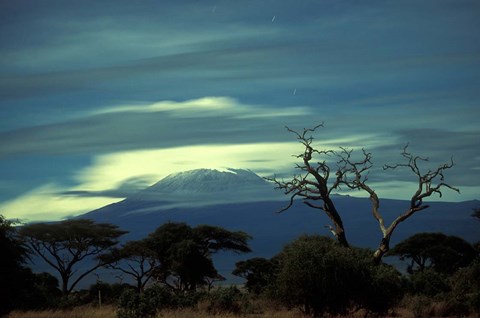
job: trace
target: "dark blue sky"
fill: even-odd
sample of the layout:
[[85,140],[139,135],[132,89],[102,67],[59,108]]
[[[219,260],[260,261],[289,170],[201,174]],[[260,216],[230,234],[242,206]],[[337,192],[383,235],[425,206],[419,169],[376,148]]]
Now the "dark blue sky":
[[[318,134],[319,147],[365,147],[373,153],[376,165],[399,161],[402,148],[407,142],[415,153],[430,157],[432,166],[454,157],[456,165],[447,176],[447,180],[461,189],[462,195],[448,193],[445,199],[458,201],[478,198],[479,188],[480,43],[480,3],[476,1],[74,1],[18,1],[0,1],[0,186],[0,214],[27,219],[52,219],[87,211],[115,200],[172,172],[197,168],[248,168],[262,175],[291,172],[293,154],[302,150],[282,127],[304,128],[325,121],[325,127]],[[412,188],[408,175],[390,176],[382,174],[371,181],[385,197],[408,198]],[[114,192],[122,188],[117,197],[75,197],[62,194],[66,191]]]

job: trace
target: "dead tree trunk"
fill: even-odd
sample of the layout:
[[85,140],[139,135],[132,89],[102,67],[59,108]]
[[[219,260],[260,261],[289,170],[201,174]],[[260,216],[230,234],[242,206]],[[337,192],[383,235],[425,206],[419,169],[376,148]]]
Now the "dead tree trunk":
[[452,158],[449,163],[446,163],[441,165],[434,170],[429,170],[426,172],[421,172],[419,165],[419,162],[427,162],[428,158],[417,156],[415,156],[408,152],[408,145],[405,145],[402,155],[407,161],[408,163],[392,165],[385,165],[383,170],[394,169],[401,167],[405,167],[411,170],[417,179],[418,185],[417,189],[411,198],[410,202],[410,206],[407,210],[392,221],[390,225],[386,229],[383,223],[383,219],[378,212],[379,218],[378,219],[383,235],[383,239],[374,254],[374,262],[379,263],[382,257],[389,251],[389,245],[391,236],[398,225],[419,211],[429,208],[429,205],[423,203],[423,199],[429,197],[434,194],[438,194],[441,198],[443,188],[447,188],[459,192],[459,189],[452,186],[444,182],[444,171],[453,167],[454,163]]
[[[306,134],[313,132],[319,127],[323,126],[323,123],[311,129],[305,129],[300,133],[287,127],[287,130],[293,133],[297,136],[297,140],[304,145],[305,151],[301,154],[294,156],[302,160],[303,164],[297,164],[296,168],[301,170],[301,174],[293,177],[290,181],[279,180],[276,178],[266,179],[274,182],[277,188],[283,190],[286,195],[290,195],[290,201],[288,205],[278,212],[283,212],[291,207],[297,197],[303,199],[304,203],[311,207],[324,211],[333,224],[326,225],[341,245],[348,247],[349,245],[341,216],[337,210],[333,201],[330,197],[332,190],[339,185],[335,182],[330,188],[328,184],[330,173],[330,169],[326,161],[311,164],[314,155],[323,156],[330,156],[334,154],[332,150],[321,151],[317,150],[312,147],[313,137]],[[313,202],[319,202],[319,201],[324,203],[320,205]]]
[[[459,190],[444,182],[444,171],[454,166],[453,160],[440,166],[436,169],[422,173],[419,167],[419,162],[426,162],[428,158],[414,156],[407,151],[408,145],[404,148],[402,155],[408,163],[392,165],[385,165],[384,170],[406,167],[411,170],[418,180],[418,187],[411,199],[409,208],[398,216],[387,226],[380,211],[380,200],[374,190],[367,184],[369,171],[372,167],[372,155],[363,148],[361,159],[356,161],[352,159],[353,150],[340,147],[340,151],[324,150],[317,150],[312,146],[313,136],[306,136],[324,125],[320,124],[312,129],[305,129],[300,133],[287,127],[288,131],[294,133],[299,141],[305,148],[304,152],[294,157],[301,159],[302,164],[297,164],[296,168],[300,170],[301,174],[295,176],[289,181],[279,180],[275,177],[267,180],[273,181],[278,189],[282,189],[286,195],[290,195],[290,203],[279,212],[283,212],[292,206],[296,198],[301,198],[305,204],[313,208],[323,210],[333,224],[326,226],[334,235],[339,243],[344,246],[349,246],[341,216],[337,210],[333,201],[330,196],[333,190],[341,190],[342,185],[352,190],[363,190],[368,194],[372,205],[372,213],[377,222],[382,233],[382,238],[373,256],[374,263],[380,263],[383,256],[389,251],[391,238],[398,225],[416,213],[429,207],[423,203],[423,199],[437,193],[441,197],[443,187],[459,192]],[[312,163],[314,157],[333,158],[337,160],[337,165],[335,173],[336,177],[329,186],[330,166],[325,160]]]

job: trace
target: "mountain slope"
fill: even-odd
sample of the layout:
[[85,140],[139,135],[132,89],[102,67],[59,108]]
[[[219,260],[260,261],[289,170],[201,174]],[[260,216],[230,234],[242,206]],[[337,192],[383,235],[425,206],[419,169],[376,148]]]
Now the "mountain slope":
[[209,169],[198,169],[169,175],[153,185],[130,196],[124,200],[93,211],[84,215],[88,217],[92,214],[101,213],[110,214],[114,217],[120,217],[124,215],[141,213],[142,214],[177,208],[187,208],[246,202],[274,201],[284,199],[282,194],[273,190],[272,185],[251,171],[239,169],[228,169],[224,171]]
[[[288,198],[275,191],[272,185],[250,171],[232,169],[224,172],[213,170],[201,169],[169,176],[150,187],[122,201],[88,213],[82,216],[101,222],[113,223],[130,232],[126,239],[139,239],[147,235],[165,222],[186,222],[191,225],[208,224],[221,226],[231,230],[242,230],[254,237],[251,243],[253,252],[247,255],[221,254],[215,257],[215,261],[222,275],[232,279],[230,273],[236,261],[256,256],[270,257],[279,252],[284,245],[302,234],[312,234],[331,235],[325,226],[330,224],[329,220],[321,211],[310,208],[300,202],[296,202],[290,209],[280,214],[274,213],[286,205]],[[456,203],[434,202],[430,203],[430,208],[420,212],[398,226],[392,240],[393,245],[409,236],[419,232],[443,232],[450,235],[457,235],[471,242],[480,240],[480,222],[476,222],[470,215],[473,209],[480,207],[480,202],[476,200]],[[375,248],[380,241],[381,233],[371,213],[370,201],[366,198],[358,198],[346,196],[334,196],[334,201],[343,218],[350,243],[355,246]],[[397,200],[382,200],[381,210],[388,223],[409,206],[409,201]]]

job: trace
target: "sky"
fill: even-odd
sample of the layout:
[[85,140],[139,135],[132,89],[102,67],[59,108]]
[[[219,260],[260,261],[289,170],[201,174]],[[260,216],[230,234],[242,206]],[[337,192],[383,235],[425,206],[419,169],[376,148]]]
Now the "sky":
[[298,130],[324,123],[314,136],[318,149],[336,149],[340,146],[360,151],[364,147],[373,154],[374,166],[368,180],[382,198],[409,199],[415,190],[415,177],[408,171],[383,171],[382,164],[402,162],[401,151],[408,142],[411,152],[431,159],[422,169],[433,169],[452,158],[456,165],[445,174],[446,181],[460,189],[460,194],[446,190],[442,200],[457,201],[479,199],[480,153],[480,2],[456,0],[392,1],[263,0],[247,1],[175,1],[153,0],[131,1],[0,0],[0,215],[25,221],[56,220],[86,212],[120,200],[172,173],[199,168],[234,168],[249,169],[262,176],[288,176],[294,174],[295,157],[303,149],[285,126]]

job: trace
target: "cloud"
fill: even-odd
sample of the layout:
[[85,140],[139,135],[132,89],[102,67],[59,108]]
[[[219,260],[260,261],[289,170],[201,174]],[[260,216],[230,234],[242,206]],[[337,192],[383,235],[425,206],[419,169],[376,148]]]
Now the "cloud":
[[142,104],[109,108],[103,109],[75,120],[0,133],[0,157],[18,154],[91,154],[139,149],[169,148],[200,144],[221,144],[267,142],[278,142],[285,138],[277,133],[287,120],[292,123],[301,122],[311,113],[308,107],[292,107],[277,109],[260,105],[245,105],[234,99],[225,97],[207,97],[181,102],[165,101],[148,105]]
[[49,183],[25,193],[19,197],[2,203],[1,206],[2,214],[7,218],[17,218],[24,222],[37,221],[56,221],[60,219],[73,216],[78,215],[105,205],[120,201],[117,199],[102,197],[93,197],[87,198],[83,197],[67,196],[59,193],[63,190],[61,185]]
[[172,148],[119,152],[96,157],[91,166],[78,172],[75,178],[80,184],[76,189],[78,190],[99,191],[116,188],[125,181],[136,176],[149,174],[150,181],[153,183],[172,173],[202,168],[221,168],[225,169],[231,167],[243,169],[250,169],[254,171],[268,167],[270,172],[291,168],[293,159],[291,155],[292,149],[295,149],[296,143],[286,142],[284,143],[263,143],[232,145],[209,145],[189,146]]
[[93,111],[93,114],[99,114],[122,113],[128,112],[137,113],[145,113],[166,112],[172,117],[186,118],[215,117],[220,115],[227,116],[238,119],[246,119],[248,118],[255,119],[263,117],[275,118],[280,117],[295,117],[311,115],[311,110],[306,107],[292,107],[280,109],[274,109],[263,106],[257,106],[245,105],[230,97],[218,97],[212,96],[210,97],[204,97],[197,99],[180,102],[174,101],[163,101],[151,104],[144,105],[142,104],[138,105],[122,106],[101,109]]
[[[70,190],[58,193],[61,195],[83,197],[102,197],[121,198],[125,198],[135,193],[140,190],[142,190],[152,184],[152,180],[157,180],[155,175],[146,175],[144,176],[132,176],[132,177],[122,181],[116,188],[108,189],[97,191],[75,190]],[[84,186],[81,185],[74,188],[81,188]]]
[[[78,170],[72,177],[76,184],[66,189],[57,184],[47,184],[2,204],[1,208],[7,217],[14,217],[29,220],[55,219],[84,213],[128,196],[140,189],[153,184],[171,173],[201,168],[224,169],[231,167],[251,170],[263,176],[291,177],[296,172],[293,168],[298,160],[291,155],[302,151],[302,146],[294,141],[288,142],[251,143],[243,144],[216,144],[175,147],[162,149],[134,150],[117,152],[96,156],[88,167]],[[415,190],[416,184],[409,170],[399,173],[389,171],[385,172],[381,168],[382,163],[375,161],[375,167],[371,170],[370,184],[382,198],[397,198],[408,199]],[[346,138],[327,140],[315,146],[321,149],[336,149],[342,145],[359,151],[358,140],[365,140],[376,136],[355,136],[351,138]],[[443,199],[456,201],[466,197],[472,198],[476,197],[477,186],[461,186],[462,196],[447,190]],[[377,140],[372,144],[380,147],[373,153],[378,155],[383,159],[392,159],[397,153],[386,153],[387,149],[380,150],[386,141]],[[362,192],[345,192],[351,195],[366,196]],[[457,172],[453,168],[448,177]],[[437,200],[433,196],[430,200]]]
[[120,200],[117,196],[123,193],[124,197],[131,194],[142,186],[150,185],[172,173],[201,168],[216,168],[225,169],[231,167],[255,170],[262,170],[263,174],[270,176],[277,171],[282,171],[293,166],[291,152],[297,143],[266,143],[235,145],[209,145],[120,152],[97,156],[89,167],[79,170],[73,177],[77,184],[66,189],[58,184],[45,184],[14,199],[1,204],[2,213],[9,218],[18,218],[29,221],[38,220],[52,220],[84,213]]

